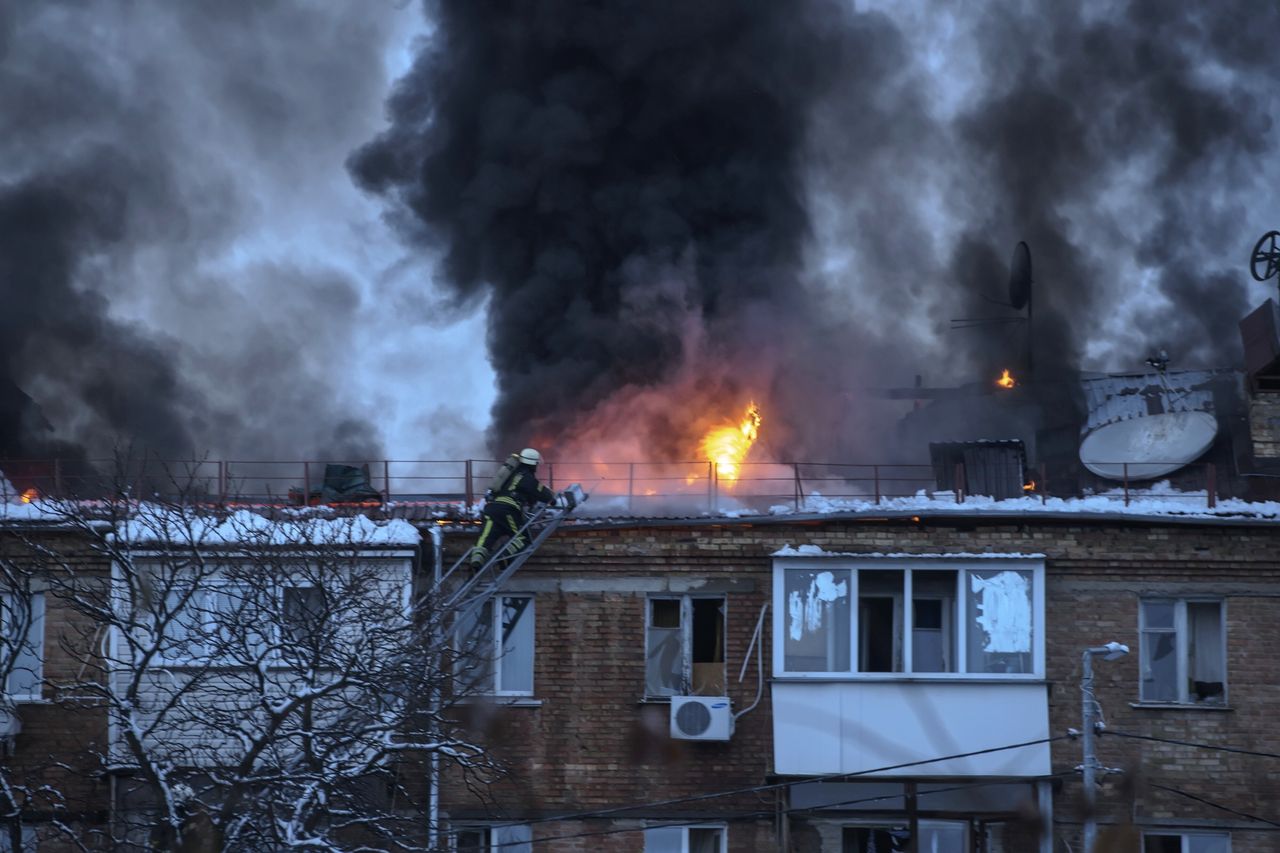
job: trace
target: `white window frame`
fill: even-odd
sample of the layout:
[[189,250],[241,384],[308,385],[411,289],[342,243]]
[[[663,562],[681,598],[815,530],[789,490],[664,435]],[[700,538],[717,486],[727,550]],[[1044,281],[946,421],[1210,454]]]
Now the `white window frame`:
[[11,602],[21,596],[28,597],[29,617],[26,635],[20,644],[32,647],[36,660],[36,668],[33,674],[36,693],[12,693],[10,680],[18,674],[12,670],[0,687],[0,693],[17,702],[37,702],[43,699],[43,668],[46,653],[45,630],[46,601],[44,591],[29,592],[0,592],[0,596],[8,599],[0,610],[0,653],[8,656],[15,653],[9,648],[9,637],[8,614],[12,612],[15,605]]
[[[1045,679],[1045,570],[1043,557],[940,556],[936,557],[861,557],[849,555],[832,555],[828,557],[775,557],[773,565],[773,677],[780,680],[867,680],[890,681],[931,680],[983,681],[1039,681]],[[902,650],[903,672],[858,672],[859,606],[858,573],[867,570],[904,570],[904,601],[912,600],[912,573],[924,571],[957,571],[957,588],[950,623],[955,633],[952,649],[956,664],[956,672],[912,672],[913,656],[912,640],[914,616],[910,607],[902,607]],[[1001,570],[1028,572],[1032,579],[1032,672],[1019,673],[968,672],[968,633],[965,619],[969,598],[965,588],[971,572],[987,573]],[[786,572],[791,571],[849,571],[849,671],[802,672],[786,670],[785,642],[787,634]]]
[[[489,634],[492,644],[486,653],[490,664],[490,683],[474,685],[479,695],[499,697],[526,698],[536,696],[537,635],[536,630],[536,596],[532,593],[497,593],[489,600],[490,610]],[[502,613],[506,599],[525,599],[529,604],[520,619],[529,619],[531,628],[530,670],[528,679],[530,686],[528,690],[501,689],[503,661],[506,657],[502,648]],[[455,634],[455,643],[458,652],[465,653],[467,640],[458,630]],[[459,673],[464,672],[468,665],[465,656],[459,660]]]
[[[253,591],[242,584],[223,580],[204,578],[193,590],[191,586],[175,585],[166,592],[166,596],[173,593],[184,594],[189,590],[193,593],[187,605],[196,607],[205,620],[201,629],[207,637],[217,631],[219,622],[213,616],[217,612],[210,600],[216,595],[237,589],[247,592]],[[162,666],[175,668],[218,667],[244,667],[244,662],[206,654],[172,655],[174,640],[163,636],[157,660]],[[174,615],[181,615],[180,611],[170,614],[171,622]],[[273,632],[279,630],[279,626],[272,626]]]
[[727,823],[708,822],[686,825],[675,826],[660,824],[645,827],[645,836],[646,845],[644,849],[648,852],[648,833],[652,830],[672,829],[681,831],[681,853],[690,853],[690,843],[689,836],[691,830],[708,829],[718,830],[721,835],[721,840],[719,853],[728,853],[728,839],[729,833]]
[[[1154,595],[1141,597],[1139,601],[1139,704],[1166,705],[1174,704],[1195,707],[1223,707],[1229,704],[1229,683],[1227,665],[1228,631],[1227,614],[1227,603],[1223,598],[1187,596],[1183,597]],[[1190,696],[1188,672],[1190,643],[1187,610],[1187,604],[1214,604],[1219,606],[1221,651],[1220,665],[1223,679],[1223,691],[1220,702],[1196,701]],[[1147,633],[1175,633],[1176,682],[1177,694],[1175,699],[1148,699],[1143,694],[1146,682],[1144,668],[1147,657]],[[1146,604],[1174,604],[1174,628],[1148,628],[1146,624]]]
[[1143,850],[1145,850],[1145,842],[1148,837],[1176,837],[1180,839],[1180,847],[1181,853],[1190,853],[1190,840],[1197,837],[1207,837],[1226,841],[1226,853],[1230,853],[1232,848],[1231,833],[1226,831],[1205,831],[1193,830],[1189,831],[1173,830],[1154,830],[1142,832]]
[[[645,665],[644,694],[646,699],[662,700],[677,696],[693,695],[693,600],[711,600],[720,602],[722,617],[722,647],[727,647],[728,621],[728,594],[692,594],[669,593],[648,595],[645,600],[644,637],[644,657]],[[653,601],[680,601],[680,640],[682,693],[649,693],[648,686],[649,633],[651,628]],[[727,689],[727,654],[721,663],[724,668],[723,679]]]
[[[485,845],[491,853],[526,853],[533,850],[532,826],[527,824],[503,824],[498,826],[487,824],[460,824],[451,828],[448,837],[448,849],[460,853],[481,853],[472,847],[461,848],[458,843],[458,837],[461,833],[479,831],[488,833],[488,839]],[[509,838],[513,834],[521,834],[527,836],[527,841]],[[500,830],[508,830],[508,838],[504,841],[500,836]]]

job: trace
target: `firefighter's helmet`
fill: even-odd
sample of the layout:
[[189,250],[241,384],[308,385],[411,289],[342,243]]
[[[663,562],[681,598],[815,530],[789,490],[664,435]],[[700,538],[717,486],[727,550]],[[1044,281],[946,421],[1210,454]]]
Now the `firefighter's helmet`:
[[525,448],[519,454],[519,458],[521,462],[527,465],[535,467],[541,462],[541,455],[536,449],[530,448]]

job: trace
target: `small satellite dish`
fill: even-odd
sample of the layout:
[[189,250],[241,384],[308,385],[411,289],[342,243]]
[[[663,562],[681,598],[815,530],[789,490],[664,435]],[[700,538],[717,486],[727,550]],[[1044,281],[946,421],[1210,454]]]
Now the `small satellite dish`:
[[1209,449],[1218,433],[1218,424],[1214,415],[1201,411],[1187,411],[1144,416],[1102,425],[1088,435],[1081,444],[1079,454],[1082,463],[1095,475],[1113,480],[1147,480],[1172,472],[1193,461]]
[[1280,231],[1272,230],[1263,235],[1254,247],[1251,258],[1251,273],[1255,280],[1262,282],[1275,277],[1280,273]]
[[1015,248],[1011,259],[1009,283],[1009,304],[1014,308],[1019,310],[1026,306],[1030,298],[1030,291],[1032,280],[1031,258],[1028,245],[1025,241],[1020,241]]

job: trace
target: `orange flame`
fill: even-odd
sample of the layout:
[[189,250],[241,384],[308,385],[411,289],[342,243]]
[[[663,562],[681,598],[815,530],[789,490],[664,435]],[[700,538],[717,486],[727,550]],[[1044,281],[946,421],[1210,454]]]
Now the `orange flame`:
[[994,381],[998,386],[1007,389],[1015,387],[1016,383],[1015,379],[1012,377],[1008,369],[1004,369],[1000,378]]
[[1024,492],[1035,492],[1037,484],[1035,480],[1030,480],[1029,482],[1024,484],[1022,488],[1023,488]]
[[717,476],[720,480],[735,483],[741,473],[741,465],[758,436],[762,420],[760,408],[752,401],[739,424],[719,427],[712,430],[705,435],[701,443],[702,452],[710,462],[715,463]]
[[29,488],[20,495],[22,503],[30,503],[39,498],[39,492],[34,488]]

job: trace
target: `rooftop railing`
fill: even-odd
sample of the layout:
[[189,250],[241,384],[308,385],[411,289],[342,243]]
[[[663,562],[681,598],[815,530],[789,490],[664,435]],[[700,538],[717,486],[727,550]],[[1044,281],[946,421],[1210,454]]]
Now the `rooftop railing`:
[[[925,500],[962,503],[1023,498],[1014,508],[1061,499],[1095,499],[1129,506],[1136,501],[1168,501],[1194,508],[1215,508],[1220,493],[1216,466],[1209,462],[1184,466],[1169,479],[1143,480],[1144,464],[1117,462],[1124,475],[1116,482],[1083,476],[1079,467],[1059,470],[1039,465],[1011,475],[1000,475],[1000,489],[970,483],[990,484],[993,477],[966,471],[963,463],[942,472],[935,465],[803,462],[747,462],[732,470],[707,462],[555,462],[545,462],[539,469],[540,480],[557,490],[576,482],[591,494],[590,512],[624,515],[658,515],[742,512],[814,511]],[[56,460],[0,460],[0,468],[14,489],[31,497],[88,498],[122,493],[141,499],[174,495],[224,505],[274,506],[411,504],[459,513],[481,501],[499,463],[494,460],[285,461],[189,460],[98,460],[76,465]]]

